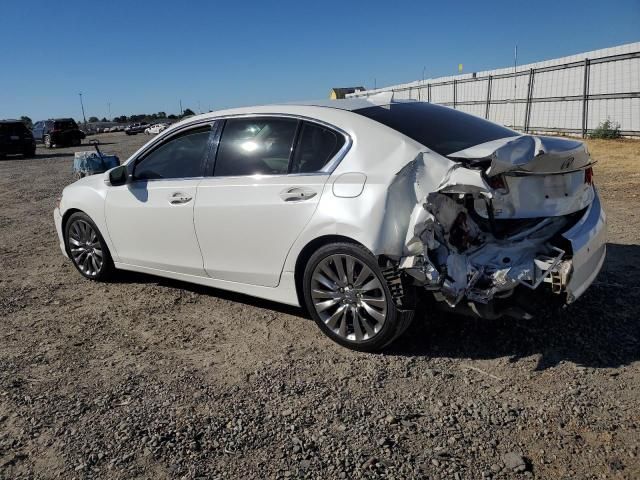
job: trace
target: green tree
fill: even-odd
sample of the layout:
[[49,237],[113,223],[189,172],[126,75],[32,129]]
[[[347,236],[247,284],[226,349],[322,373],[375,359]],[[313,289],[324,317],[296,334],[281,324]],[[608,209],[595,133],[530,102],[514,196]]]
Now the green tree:
[[98,117],[92,116],[90,118],[89,116],[88,122],[91,123],[97,122],[99,121]]
[[20,120],[29,128],[32,128],[33,124],[33,123],[30,117],[26,116],[21,116]]
[[195,112],[189,108],[186,108],[183,113],[183,117],[195,115]]

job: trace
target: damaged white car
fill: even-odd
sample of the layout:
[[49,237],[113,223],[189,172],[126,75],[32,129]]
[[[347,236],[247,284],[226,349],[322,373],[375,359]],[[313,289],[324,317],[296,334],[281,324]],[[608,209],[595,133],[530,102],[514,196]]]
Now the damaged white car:
[[592,160],[582,141],[525,135],[459,111],[422,102],[394,102],[389,96],[233,109],[192,117],[166,130],[141,148],[124,164],[106,173],[84,178],[65,188],[54,217],[61,248],[84,277],[101,281],[116,269],[132,270],[220,288],[293,305],[305,306],[322,330],[336,342],[358,350],[379,350],[401,335],[410,324],[418,297],[431,299],[428,305],[485,317],[508,315],[528,318],[537,312],[537,301],[562,305],[574,302],[594,280],[605,259],[605,217],[593,180]]

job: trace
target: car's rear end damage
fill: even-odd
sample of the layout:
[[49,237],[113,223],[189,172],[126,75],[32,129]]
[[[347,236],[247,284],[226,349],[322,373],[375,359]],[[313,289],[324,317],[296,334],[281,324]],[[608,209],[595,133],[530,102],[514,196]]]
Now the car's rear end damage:
[[[386,214],[379,251],[382,261],[393,265],[405,282],[432,293],[434,298],[448,308],[467,309],[481,316],[511,315],[528,316],[537,312],[519,300],[527,291],[553,296],[563,304],[574,302],[593,281],[601,267],[605,256],[605,216],[592,181],[592,163],[584,143],[558,138],[527,136],[514,136],[492,141],[443,156],[431,151],[424,151],[397,174],[389,189]],[[401,256],[392,246],[405,233]],[[410,208],[412,213],[406,223],[398,220],[403,210],[405,219]]]

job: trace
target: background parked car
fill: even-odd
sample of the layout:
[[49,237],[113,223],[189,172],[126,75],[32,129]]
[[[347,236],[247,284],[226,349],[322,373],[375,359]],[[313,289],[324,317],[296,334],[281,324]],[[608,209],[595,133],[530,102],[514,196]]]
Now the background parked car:
[[85,133],[80,130],[75,120],[68,118],[62,118],[36,122],[33,127],[33,136],[36,141],[40,141],[48,148],[52,148],[56,146],[76,146],[80,145],[82,140],[86,137]]
[[32,132],[27,128],[23,122],[16,120],[0,120],[0,159],[8,154],[21,154],[25,157],[31,157],[35,155],[36,147]]
[[148,135],[155,135],[160,133],[166,129],[169,125],[165,123],[160,123],[152,125],[144,130],[144,133]]
[[139,133],[143,133],[145,130],[149,125],[147,122],[142,122],[138,123],[134,123],[130,125],[125,128],[125,133],[128,135],[135,135]]

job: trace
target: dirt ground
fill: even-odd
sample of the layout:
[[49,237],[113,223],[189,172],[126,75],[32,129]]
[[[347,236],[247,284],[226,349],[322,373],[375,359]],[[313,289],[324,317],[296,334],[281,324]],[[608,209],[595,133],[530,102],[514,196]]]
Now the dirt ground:
[[[565,479],[640,479],[640,146],[639,141],[589,141],[592,156],[599,161],[594,171],[609,217],[608,257],[603,271],[586,295],[564,312],[532,321],[480,320],[421,311],[407,335],[388,352],[376,355],[351,352],[330,342],[300,310],[236,294],[125,272],[112,284],[85,281],[59,251],[51,213],[62,187],[71,182],[72,149],[38,150],[37,159],[11,158],[0,162],[0,478],[218,479],[241,478],[418,478],[441,479],[520,478]],[[104,149],[125,159],[149,137],[115,133],[100,136]]]

